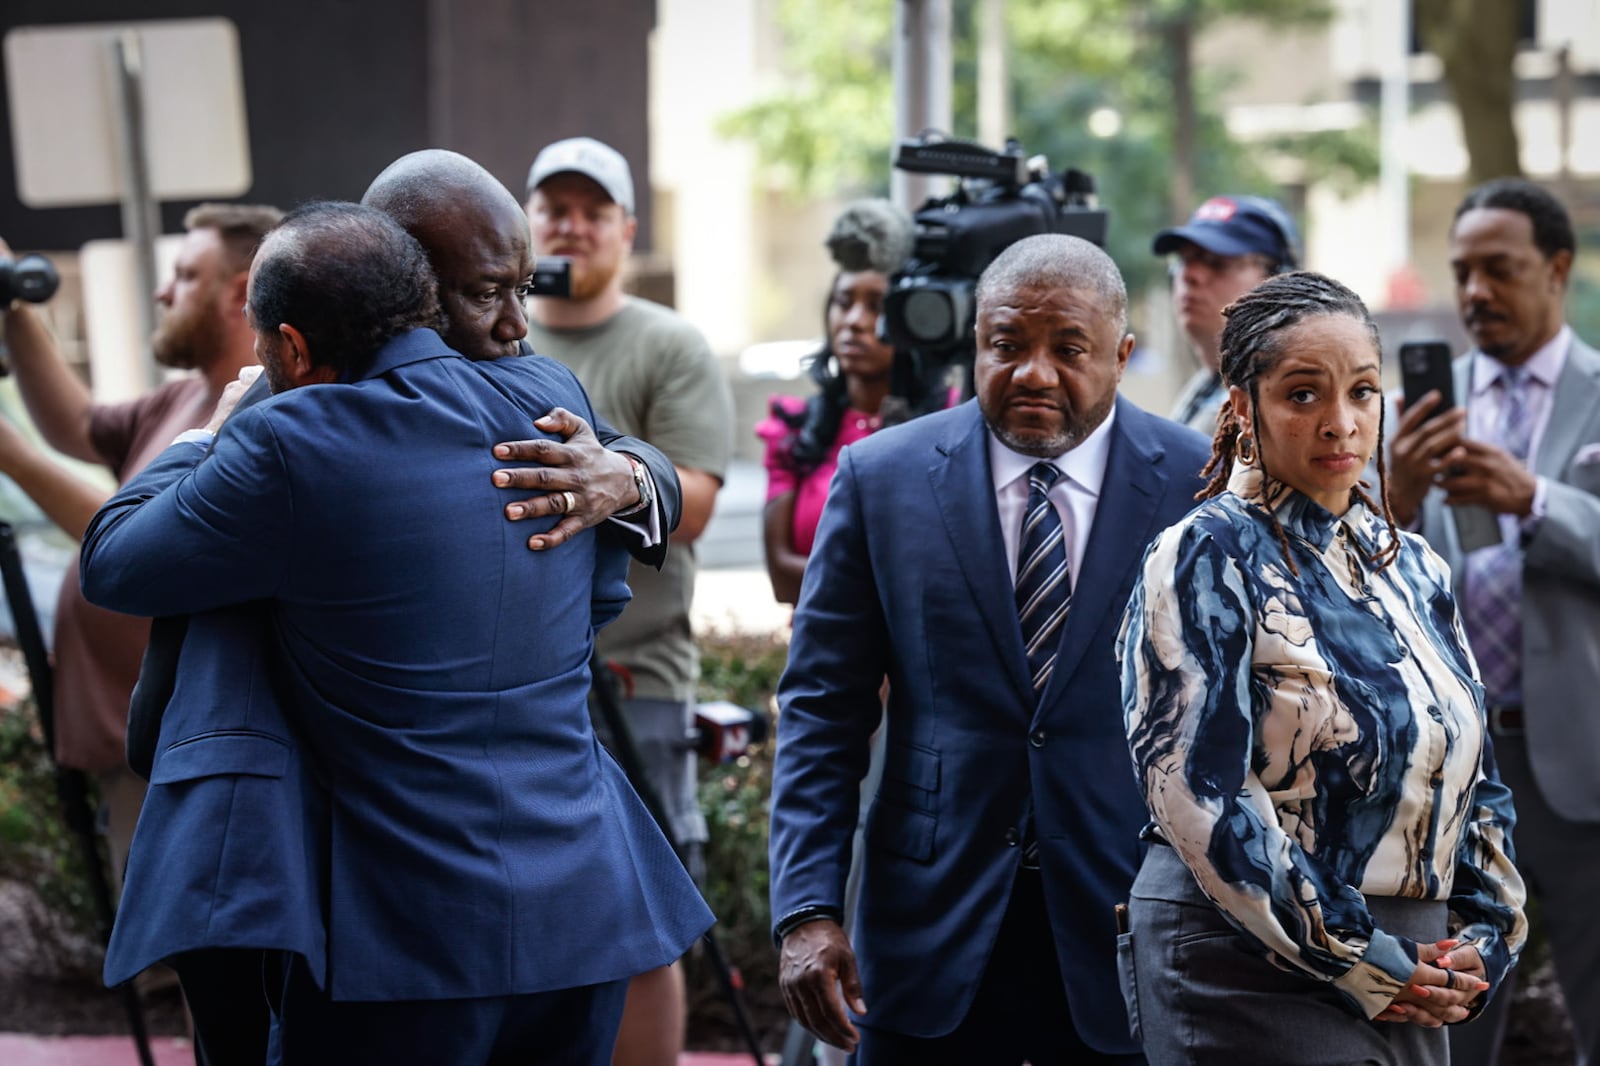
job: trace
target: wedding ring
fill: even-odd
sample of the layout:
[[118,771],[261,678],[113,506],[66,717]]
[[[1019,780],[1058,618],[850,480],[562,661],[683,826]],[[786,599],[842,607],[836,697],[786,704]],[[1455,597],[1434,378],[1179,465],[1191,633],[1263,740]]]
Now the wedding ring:
[[570,513],[576,506],[576,498],[574,493],[569,490],[563,490],[560,494],[564,502],[563,504],[562,513]]

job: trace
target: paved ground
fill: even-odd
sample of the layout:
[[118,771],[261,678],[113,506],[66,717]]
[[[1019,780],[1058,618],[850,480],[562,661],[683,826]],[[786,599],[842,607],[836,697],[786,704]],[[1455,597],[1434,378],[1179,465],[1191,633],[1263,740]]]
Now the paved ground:
[[[138,1066],[138,1054],[131,1040],[125,1037],[44,1037],[0,1033],[0,1062],[7,1066]],[[188,1040],[163,1037],[152,1041],[151,1050],[157,1066],[193,1066],[193,1052]],[[679,1066],[732,1066],[751,1063],[748,1055],[690,1052],[679,1058]],[[769,1062],[777,1062],[776,1056],[769,1056]]]

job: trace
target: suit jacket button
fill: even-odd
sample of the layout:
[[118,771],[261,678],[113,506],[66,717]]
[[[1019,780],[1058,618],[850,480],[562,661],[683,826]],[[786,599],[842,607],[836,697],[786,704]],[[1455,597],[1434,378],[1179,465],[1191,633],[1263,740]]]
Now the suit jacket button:
[[1013,827],[1006,830],[1004,836],[1004,841],[1008,847],[1017,847],[1020,841],[1020,835],[1017,829]]
[[1046,740],[1046,732],[1042,729],[1036,729],[1029,736],[1029,741],[1032,746],[1036,748],[1044,748]]

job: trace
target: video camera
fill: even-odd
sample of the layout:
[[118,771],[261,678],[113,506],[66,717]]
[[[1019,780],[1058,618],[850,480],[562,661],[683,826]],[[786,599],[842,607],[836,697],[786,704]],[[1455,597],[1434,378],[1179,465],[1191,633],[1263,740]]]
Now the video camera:
[[14,259],[0,257],[0,311],[14,300],[41,304],[55,294],[59,284],[59,277],[52,263],[43,256],[36,254],[27,254]]
[[964,366],[966,394],[971,393],[971,368],[975,353],[975,283],[983,271],[1007,246],[1022,238],[1043,233],[1060,233],[1079,237],[1104,246],[1108,214],[1097,205],[1094,178],[1075,168],[1052,174],[1043,156],[1026,157],[1018,140],[1010,139],[1000,153],[974,143],[926,135],[901,141],[894,166],[909,172],[952,175],[961,179],[952,195],[928,200],[914,215],[915,237],[912,256],[892,280],[884,305],[884,332],[894,347],[917,354],[921,372],[928,377],[944,377],[952,365]]

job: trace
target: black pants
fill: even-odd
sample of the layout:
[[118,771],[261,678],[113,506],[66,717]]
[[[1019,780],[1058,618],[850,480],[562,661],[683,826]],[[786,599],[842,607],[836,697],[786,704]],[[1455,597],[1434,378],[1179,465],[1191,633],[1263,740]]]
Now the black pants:
[[936,1038],[918,1038],[857,1024],[861,1039],[852,1066],[1016,1066],[1026,1061],[1034,1066],[1076,1066],[1083,1063],[1140,1066],[1146,1061],[1140,1055],[1106,1055],[1086,1047],[1073,1029],[1038,871],[1019,871],[993,953],[969,1011],[950,1034]]
[[265,989],[263,970],[266,952],[248,949],[206,949],[175,956],[167,961],[177,973],[195,1026],[195,1053],[197,1066],[264,1066],[267,1059],[270,1008]]
[[289,965],[270,1061],[276,1066],[392,1066],[403,1063],[434,1063],[467,1066],[609,1066],[628,985],[627,978],[602,984],[531,994],[464,999],[375,1002],[334,1002],[313,982],[303,961],[296,957]]

